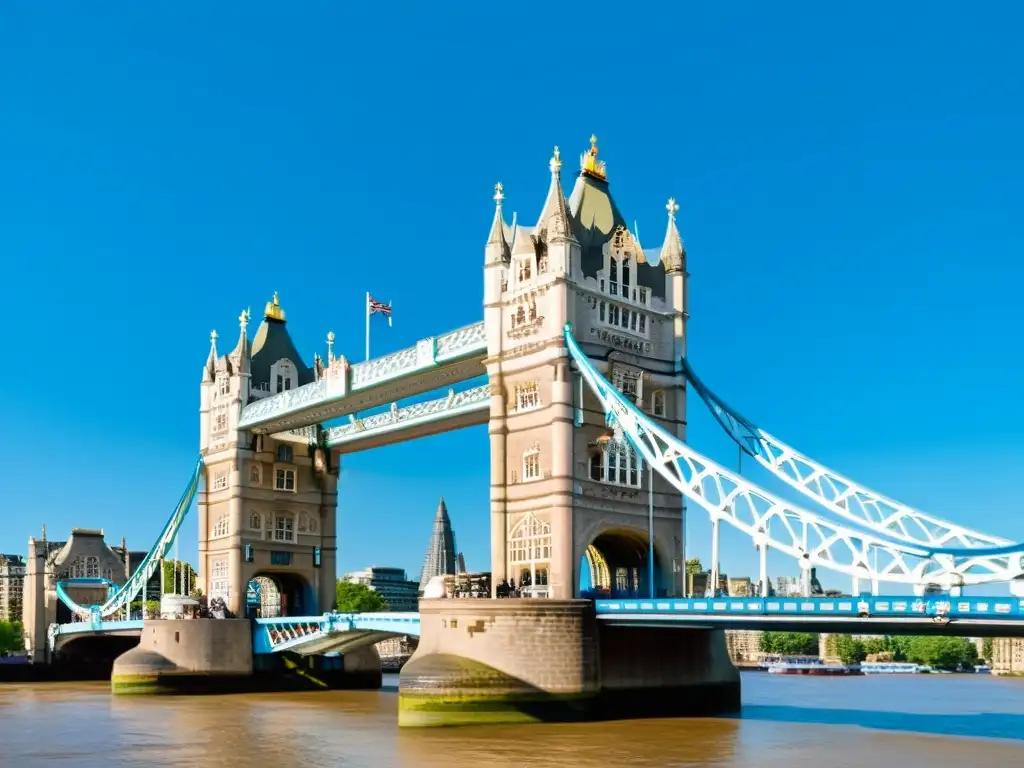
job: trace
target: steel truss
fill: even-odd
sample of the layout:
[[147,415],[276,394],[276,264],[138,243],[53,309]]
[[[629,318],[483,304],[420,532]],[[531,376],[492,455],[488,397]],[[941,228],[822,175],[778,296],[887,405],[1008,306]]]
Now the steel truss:
[[728,405],[702,382],[684,358],[682,362],[684,375],[729,436],[744,451],[777,477],[837,515],[889,538],[924,547],[936,554],[967,555],[969,549],[971,555],[1006,555],[1024,550],[1024,545],[986,534],[928,515],[870,489],[820,464],[765,432]]
[[860,579],[916,585],[935,585],[946,589],[968,585],[1009,581],[1021,574],[1019,549],[998,557],[936,552],[925,546],[898,542],[870,533],[849,528],[784,501],[704,457],[642,413],[597,371],[585,353],[580,349],[568,324],[565,329],[566,346],[580,373],[603,406],[607,420],[664,479],[708,513],[713,522],[722,521],[746,533],[762,551],[770,547],[801,561],[801,567],[819,566]]

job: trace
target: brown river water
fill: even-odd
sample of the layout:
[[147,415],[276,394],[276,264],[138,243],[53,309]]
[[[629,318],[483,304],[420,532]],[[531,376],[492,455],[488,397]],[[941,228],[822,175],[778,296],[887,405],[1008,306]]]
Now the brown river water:
[[913,768],[1008,766],[1024,765],[1024,681],[967,675],[838,678],[782,677],[749,672],[743,675],[744,710],[740,716],[725,718],[643,720],[588,724],[506,726],[398,731],[396,677],[388,676],[381,692],[326,692],[224,696],[132,698],[111,696],[104,684],[0,684],[0,768],[46,766],[238,766],[382,768],[488,766],[732,766],[834,768],[858,766]]

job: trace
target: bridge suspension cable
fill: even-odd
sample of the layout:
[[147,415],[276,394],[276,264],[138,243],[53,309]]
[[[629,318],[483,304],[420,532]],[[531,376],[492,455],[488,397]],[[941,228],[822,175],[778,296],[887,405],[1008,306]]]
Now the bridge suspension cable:
[[743,452],[751,456],[774,475],[805,495],[821,504],[833,513],[884,536],[926,548],[934,555],[973,556],[995,556],[1012,554],[1024,550],[1024,545],[969,529],[961,525],[928,515],[866,487],[826,467],[767,433],[727,404],[701,381],[684,357],[681,361],[684,375],[724,430]]
[[137,598],[168,552],[195,497],[202,472],[203,460],[200,456],[193,470],[187,485],[172,514],[162,530],[156,542],[146,554],[139,566],[123,585],[112,594],[103,605],[83,607],[72,600],[65,590],[65,584],[73,585],[83,579],[72,579],[58,582],[56,592],[59,599],[76,615],[86,620],[110,617],[127,606]]
[[788,503],[702,456],[639,410],[597,371],[589,357],[582,351],[567,325],[565,329],[566,346],[580,373],[603,406],[607,420],[658,473],[683,494],[706,510],[712,521],[723,521],[747,534],[761,547],[768,546],[800,560],[857,578],[916,585],[937,585],[948,589],[967,585],[1009,581],[1021,574],[1021,549],[999,556],[972,554],[968,556],[932,552],[925,546],[897,542],[827,520],[817,514]]

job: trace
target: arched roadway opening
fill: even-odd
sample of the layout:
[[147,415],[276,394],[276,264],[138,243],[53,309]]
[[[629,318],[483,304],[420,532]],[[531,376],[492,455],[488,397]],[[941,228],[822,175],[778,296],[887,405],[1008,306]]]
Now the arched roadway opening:
[[[649,556],[648,535],[645,531],[625,528],[605,530],[596,536],[586,548],[580,560],[580,596],[585,598],[630,597],[650,597],[648,560]],[[655,545],[654,559],[655,585],[655,595],[664,593],[661,582],[659,554]]]
[[261,572],[248,581],[246,592],[246,616],[250,618],[273,618],[285,616],[304,616],[316,612],[316,602],[311,587],[303,577],[292,573],[270,572]]

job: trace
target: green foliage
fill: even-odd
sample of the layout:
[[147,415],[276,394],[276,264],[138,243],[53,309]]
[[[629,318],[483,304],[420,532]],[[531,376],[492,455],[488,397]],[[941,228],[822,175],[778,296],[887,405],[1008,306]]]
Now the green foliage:
[[835,635],[835,653],[843,664],[858,664],[866,658],[867,652],[864,641],[859,638],[848,635]]
[[20,622],[4,622],[0,621],[0,654],[6,653],[10,651],[24,651],[23,627]]
[[984,638],[982,644],[981,657],[987,662],[991,663],[993,655],[993,643],[992,638]]
[[161,606],[160,601],[148,600],[144,602],[144,617],[160,617]]
[[806,655],[817,656],[819,651],[819,639],[817,634],[791,632],[765,632],[761,634],[760,648],[763,653],[786,655]]
[[686,575],[699,573],[703,572],[703,567],[700,558],[692,558],[685,561],[685,571]]
[[338,579],[336,586],[336,610],[342,613],[357,613],[387,611],[388,607],[386,602],[379,593],[362,584],[353,583]]
[[910,639],[907,655],[907,661],[931,666],[937,669],[953,671],[972,666],[977,662],[977,649],[973,643],[963,638],[947,637],[914,637]]
[[163,565],[163,588],[164,594],[177,594],[183,582],[185,586],[184,593],[189,595],[196,587],[196,573],[190,564],[184,561],[164,560]]

